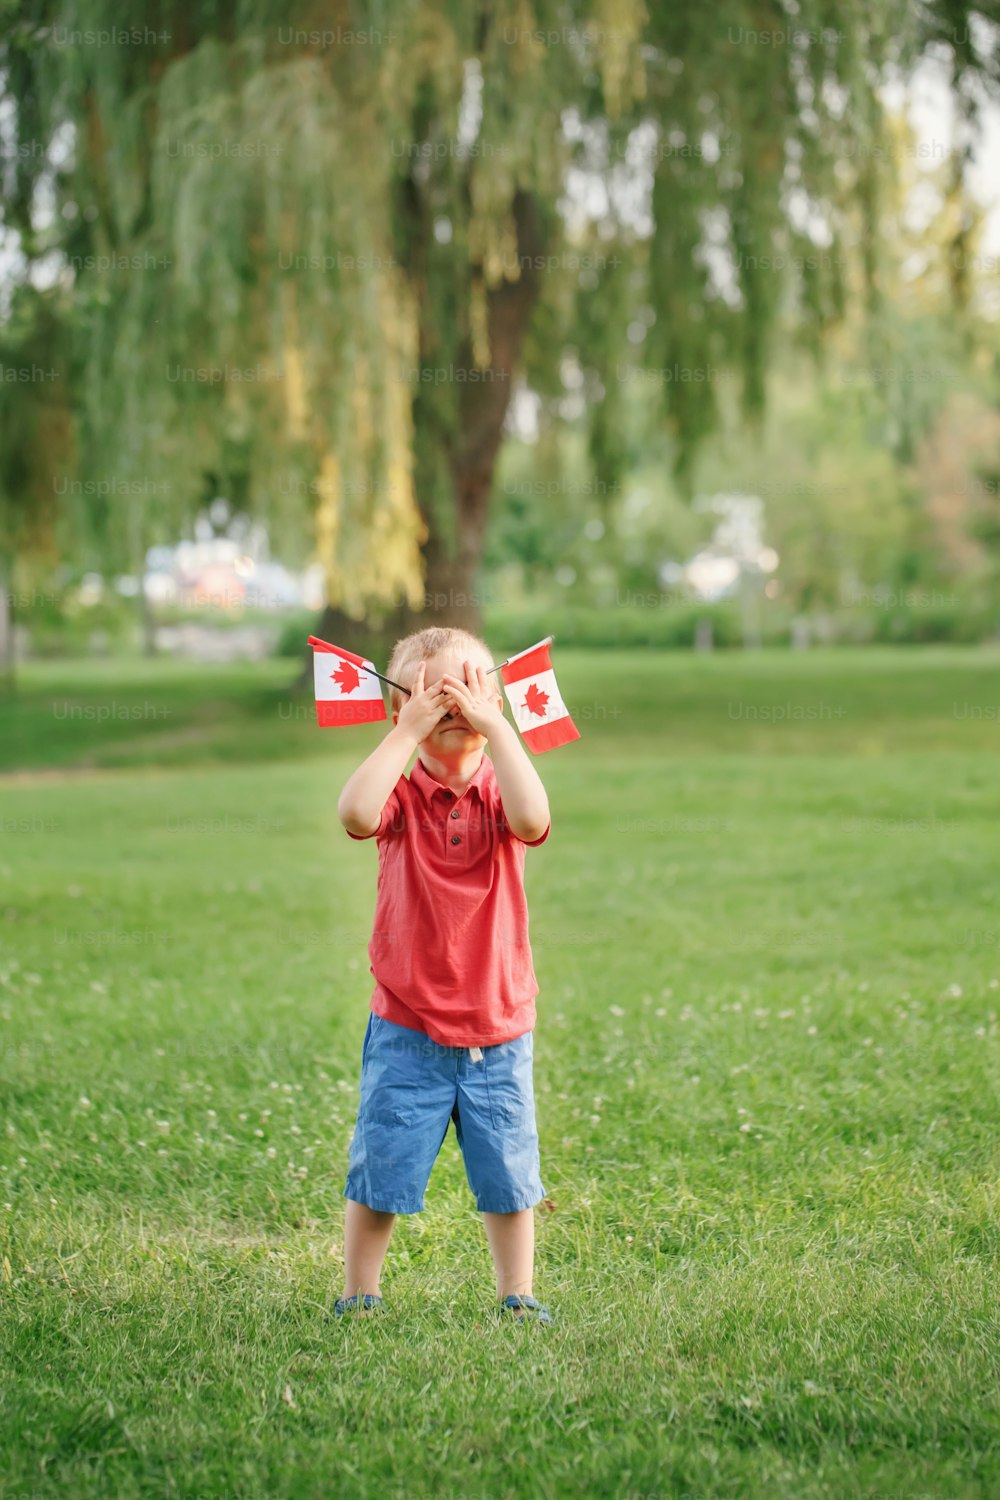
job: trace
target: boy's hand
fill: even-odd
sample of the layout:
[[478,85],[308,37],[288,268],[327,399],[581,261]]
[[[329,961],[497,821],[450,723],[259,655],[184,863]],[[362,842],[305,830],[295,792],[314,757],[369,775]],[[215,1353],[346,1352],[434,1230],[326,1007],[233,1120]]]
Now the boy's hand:
[[411,694],[398,713],[397,726],[419,744],[428,736],[448,711],[449,705],[445,688],[440,681],[426,688],[424,683],[426,663],[422,660],[417,668]]
[[485,669],[479,666],[473,667],[467,659],[463,664],[465,677],[464,683],[451,673],[444,673],[441,680],[445,690],[445,709],[456,707],[467,723],[477,732],[488,737],[504,722],[498,694],[491,688]]

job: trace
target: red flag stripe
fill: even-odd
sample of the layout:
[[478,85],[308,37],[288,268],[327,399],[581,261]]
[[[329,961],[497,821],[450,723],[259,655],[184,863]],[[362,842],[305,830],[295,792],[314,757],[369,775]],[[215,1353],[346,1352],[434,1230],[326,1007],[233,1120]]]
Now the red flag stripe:
[[522,730],[522,737],[525,743],[533,753],[542,753],[581,738],[580,734],[570,717],[563,716],[550,723],[531,729]]
[[552,670],[548,642],[543,642],[528,650],[501,667],[501,674],[505,684],[517,682],[526,677],[534,676],[544,671]]
[[313,636],[308,636],[308,643],[316,650],[335,654],[344,659],[348,660],[361,667],[368,666],[366,659],[341,647],[332,645]]
[[345,700],[316,700],[318,723],[320,727],[348,727],[359,724],[375,722],[386,719],[384,705],[381,699],[375,699],[351,701]]

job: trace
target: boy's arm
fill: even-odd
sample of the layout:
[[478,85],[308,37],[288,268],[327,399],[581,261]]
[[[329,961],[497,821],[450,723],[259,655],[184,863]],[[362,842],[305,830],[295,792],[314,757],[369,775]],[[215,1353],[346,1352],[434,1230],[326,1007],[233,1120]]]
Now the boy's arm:
[[348,833],[368,838],[378,830],[383,809],[405,768],[417,743],[407,731],[397,724],[348,780],[340,794],[337,807],[338,817]]
[[338,817],[349,834],[370,838],[379,829],[383,809],[414,751],[446,711],[446,695],[440,682],[425,688],[425,661],[418,665],[409,699],[398,712],[396,723],[383,740],[347,781],[338,800]]
[[516,838],[526,843],[541,843],[550,826],[549,806],[544,787],[513,727],[503,716],[503,698],[490,683],[484,669],[464,661],[465,681],[450,673],[445,673],[441,680],[447,691],[447,701],[458,705],[470,725],[488,738],[495,775],[507,825]]
[[519,739],[517,732],[509,722],[501,718],[491,729],[489,738],[491,757],[507,823],[514,836],[528,844],[541,842],[550,825],[550,814],[547,796],[543,785]]

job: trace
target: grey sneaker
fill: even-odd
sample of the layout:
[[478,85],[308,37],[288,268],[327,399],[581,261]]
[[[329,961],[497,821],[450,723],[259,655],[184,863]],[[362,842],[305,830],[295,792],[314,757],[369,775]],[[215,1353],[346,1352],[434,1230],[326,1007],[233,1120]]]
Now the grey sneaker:
[[[358,1307],[358,1297],[356,1293],[353,1297],[337,1299],[334,1309],[334,1314],[339,1318],[351,1309]],[[365,1309],[374,1308],[384,1312],[383,1298],[374,1294],[363,1294],[362,1305]]]
[[510,1294],[502,1300],[502,1307],[512,1309],[523,1308],[527,1310],[524,1315],[519,1315],[515,1312],[515,1320],[520,1323],[528,1322],[529,1318],[533,1322],[548,1325],[554,1325],[555,1321],[550,1315],[547,1309],[531,1295],[521,1296],[514,1294]]

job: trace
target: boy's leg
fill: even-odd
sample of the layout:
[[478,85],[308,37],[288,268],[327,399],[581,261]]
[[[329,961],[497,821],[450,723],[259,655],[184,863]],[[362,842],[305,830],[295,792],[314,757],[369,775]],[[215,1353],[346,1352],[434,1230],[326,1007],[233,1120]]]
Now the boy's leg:
[[[531,1207],[511,1213],[498,1213],[482,1212],[483,1219],[496,1271],[498,1294],[500,1301],[509,1294],[532,1295],[534,1249],[534,1211]],[[523,1309],[515,1309],[518,1316],[524,1316]]]
[[[395,1213],[378,1211],[352,1199],[346,1199],[344,1225],[345,1297],[368,1294],[380,1295],[379,1278],[395,1219]],[[359,1308],[359,1312],[364,1314],[370,1310]]]

